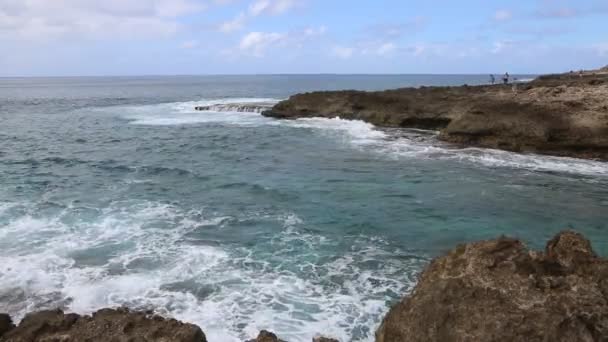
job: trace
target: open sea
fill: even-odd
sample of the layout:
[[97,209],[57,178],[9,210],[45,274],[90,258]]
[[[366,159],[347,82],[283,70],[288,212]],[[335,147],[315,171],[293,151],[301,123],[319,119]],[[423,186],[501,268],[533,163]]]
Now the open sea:
[[[319,332],[346,341],[373,341],[374,332],[389,307],[414,287],[417,275],[432,258],[463,242],[508,235],[519,237],[534,248],[543,248],[546,241],[561,229],[571,228],[586,234],[599,254],[608,256],[608,163],[471,148],[462,149],[437,141],[435,132],[380,128],[361,122],[322,118],[283,121],[262,117],[257,111],[295,93],[314,90],[347,89],[375,90],[407,86],[476,84],[487,82],[487,75],[412,75],[394,76],[279,75],[265,76],[102,77],[64,78],[0,78],[0,312],[8,312],[18,319],[31,310],[59,307],[84,314],[100,308],[125,305],[136,309],[147,309],[200,325],[211,342],[243,341],[268,328],[287,341],[308,341]],[[194,106],[210,106],[208,111],[195,111]],[[249,103],[248,112],[242,112],[241,103]]]

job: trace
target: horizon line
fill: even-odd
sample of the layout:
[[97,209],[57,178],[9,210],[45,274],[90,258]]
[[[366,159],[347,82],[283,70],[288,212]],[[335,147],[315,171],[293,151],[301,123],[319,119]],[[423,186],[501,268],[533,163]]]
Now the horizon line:
[[[209,74],[127,74],[121,75],[117,74],[103,75],[52,75],[4,76],[0,76],[0,79],[35,78],[106,78],[115,77],[119,78],[136,77],[201,77],[234,76],[471,76],[502,75],[502,72],[490,72],[484,73],[480,72],[478,73],[255,73],[231,74],[227,73]],[[560,72],[542,73],[521,73],[515,72],[510,75],[521,75],[532,76],[552,74]]]

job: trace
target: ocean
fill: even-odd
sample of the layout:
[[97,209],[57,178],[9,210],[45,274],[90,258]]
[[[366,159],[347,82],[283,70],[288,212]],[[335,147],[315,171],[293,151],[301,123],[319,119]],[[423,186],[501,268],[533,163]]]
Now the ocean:
[[[429,261],[460,243],[506,235],[518,237],[539,250],[558,231],[569,228],[586,234],[599,254],[608,255],[608,163],[454,146],[437,141],[436,132],[379,128],[363,122],[320,118],[280,121],[259,115],[263,108],[302,91],[343,89],[376,90],[408,86],[478,84],[487,82],[487,75],[264,75],[239,76],[24,78],[0,78],[0,312],[7,312],[19,319],[28,311],[57,307],[80,313],[122,305],[156,312],[200,325],[210,341],[242,341],[267,328],[288,341],[308,341],[318,333],[348,341],[373,341],[374,332],[389,307],[414,288],[418,274]],[[208,111],[195,111],[194,106],[208,106]]]

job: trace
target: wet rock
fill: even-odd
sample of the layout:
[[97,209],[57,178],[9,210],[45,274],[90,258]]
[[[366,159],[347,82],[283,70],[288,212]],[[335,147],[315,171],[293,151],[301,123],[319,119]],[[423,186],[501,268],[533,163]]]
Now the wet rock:
[[201,329],[195,325],[183,323],[173,319],[167,319],[147,313],[137,312],[132,312],[127,309],[104,309],[98,311],[91,316],[82,316],[75,314],[66,314],[59,310],[43,311],[27,315],[17,327],[0,337],[0,342],[47,342],[54,341],[69,342],[92,341],[138,341],[189,342],[206,342],[205,336]]
[[286,341],[279,339],[274,333],[264,330],[262,330],[256,339],[249,340],[246,342],[286,342]]
[[314,339],[313,337],[313,342],[339,342],[338,340],[330,338],[322,337],[315,337]]
[[412,294],[393,307],[384,319],[376,334],[377,342],[442,341],[564,341],[608,341],[608,261],[597,257],[593,251],[590,242],[576,232],[562,232],[548,243],[544,252],[529,251],[522,242],[515,239],[503,238],[458,246],[445,256],[435,259],[422,274],[418,284]]
[[15,327],[10,316],[6,314],[0,314],[0,337],[1,337],[6,333],[7,333]]
[[608,92],[608,72],[588,72],[582,76],[569,74],[545,75],[529,83],[523,83],[513,88],[509,85],[407,88],[374,92],[352,91],[329,91],[298,94],[275,105],[272,109],[264,111],[262,115],[283,119],[293,119],[305,117],[320,117],[362,120],[378,126],[428,129],[441,131],[439,139],[460,145],[487,147],[519,152],[531,152],[555,155],[608,160]]

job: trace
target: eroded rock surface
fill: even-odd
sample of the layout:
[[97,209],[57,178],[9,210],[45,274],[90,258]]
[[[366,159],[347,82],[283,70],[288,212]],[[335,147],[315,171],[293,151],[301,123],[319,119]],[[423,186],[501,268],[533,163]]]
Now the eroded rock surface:
[[458,144],[488,147],[520,152],[532,152],[556,155],[608,160],[608,73],[597,70],[580,75],[575,73],[542,76],[532,82],[513,85],[408,88],[376,92],[346,91],[315,92],[295,95],[285,101],[279,103],[262,115],[285,119],[308,117],[337,117],[361,120],[380,126],[441,130],[440,139]]
[[444,256],[434,260],[422,274],[419,282],[412,294],[393,307],[384,319],[376,334],[377,342],[439,341],[443,342],[460,341],[554,341],[558,342],[585,341],[608,341],[608,262],[596,256],[589,241],[579,234],[572,232],[562,232],[549,242],[544,252],[529,251],[520,240],[505,238],[461,245]]
[[82,316],[75,314],[64,314],[61,310],[43,311],[27,315],[18,326],[0,337],[0,342],[99,342],[109,341],[116,342],[128,341],[138,342],[151,341],[174,342],[206,342],[205,335],[198,326],[139,312],[131,312],[126,309],[103,309],[90,316]]

